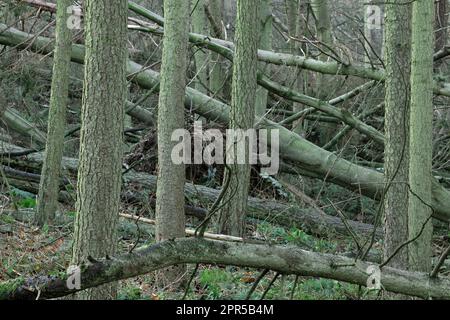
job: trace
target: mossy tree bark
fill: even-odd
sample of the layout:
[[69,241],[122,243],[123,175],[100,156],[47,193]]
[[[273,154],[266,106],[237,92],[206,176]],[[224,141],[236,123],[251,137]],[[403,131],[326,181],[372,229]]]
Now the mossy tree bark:
[[[385,86],[386,90],[385,97],[385,174],[384,179],[387,190],[384,201],[385,224],[384,255],[385,259],[389,258],[399,246],[408,240],[408,202],[409,140],[410,92],[410,83],[411,47],[410,43],[411,35],[411,5],[403,4],[404,0],[397,0],[386,5],[386,36],[385,45],[386,77]],[[407,270],[408,260],[407,248],[403,248],[391,261],[390,266]]]
[[[127,0],[118,0],[113,2],[108,0],[86,0],[84,4],[85,12],[85,39],[86,44],[85,61],[84,88],[82,103],[79,165],[77,189],[76,218],[75,222],[72,264],[79,265],[85,262],[88,256],[99,257],[114,254],[117,242],[116,229],[120,200],[124,110],[127,94],[126,68],[127,54],[126,40],[127,32]],[[115,297],[115,286],[113,284],[80,293],[79,299],[109,299]]]
[[[156,241],[161,241],[173,238],[184,237],[185,222],[184,201],[185,166],[181,164],[175,164],[171,157],[172,150],[179,141],[172,141],[171,136],[175,129],[184,129],[184,110],[185,78],[187,66],[187,59],[189,24],[190,1],[164,0],[165,22],[165,31],[163,39],[163,46],[160,89],[158,112],[158,179],[156,197]],[[181,272],[181,267],[161,275],[161,284],[175,281]]]
[[[260,0],[259,19],[260,23],[259,36],[259,44],[258,48],[264,50],[272,51],[272,31],[273,27],[272,8],[272,0]],[[264,116],[267,108],[268,92],[264,87],[258,86],[256,96],[255,112],[257,117],[261,117]],[[266,74],[270,73],[270,65],[263,62],[259,62],[259,67],[262,72]]]
[[[247,129],[253,127],[255,116],[255,107],[257,80],[257,69],[258,65],[257,52],[259,29],[258,8],[259,0],[237,0],[237,10],[235,42],[236,44],[233,68],[232,95],[232,99],[230,113],[230,122],[229,127],[232,129]],[[245,164],[236,164],[236,158],[234,164],[230,164],[230,173],[227,168],[225,175],[230,177],[230,181],[229,186],[224,195],[222,204],[225,206],[220,210],[219,226],[220,232],[237,236],[244,236],[245,219],[247,207],[247,201],[250,177],[250,165],[248,159],[248,148],[246,148],[247,152],[247,159],[244,160]],[[232,146],[235,155],[237,155],[237,150],[236,145]]]
[[[450,24],[450,0],[436,0],[435,23],[435,51],[437,52],[444,49],[444,47],[448,45],[449,41],[449,34],[448,27]],[[435,71],[439,72],[439,68],[440,68],[444,60],[440,59],[434,62],[434,67]]]
[[[194,56],[196,73],[196,77],[194,81],[196,90],[206,94],[208,93],[208,77],[209,65],[208,61],[210,53],[203,48],[194,48]],[[206,14],[205,9],[206,0],[191,0],[192,14],[191,18],[192,22],[192,31],[199,34],[208,35],[209,33],[208,22]]]
[[431,206],[432,201],[431,192],[432,183],[430,176],[432,165],[432,134],[433,98],[433,65],[434,33],[433,29],[434,23],[434,1],[424,0],[417,0],[413,2],[412,19],[412,54],[411,77],[411,101],[410,124],[410,159],[409,182],[411,190],[408,209],[409,237],[414,238],[421,234],[419,238],[408,246],[410,270],[430,271],[432,250],[431,246],[432,230],[431,216],[432,212]]
[[53,67],[53,73],[51,89],[46,146],[37,203],[35,219],[35,223],[40,226],[50,223],[54,218],[57,207],[57,203],[59,188],[59,177],[61,169],[61,162],[63,153],[65,124],[66,120],[66,109],[68,101],[68,96],[69,78],[71,58],[71,31],[68,27],[67,23],[69,16],[67,9],[72,4],[72,0],[62,0],[57,2],[56,40]]
[[[223,59],[218,53],[210,52],[205,48],[196,48],[194,57],[195,61],[197,78],[195,82],[195,86],[197,90],[203,93],[208,94],[214,97],[222,97],[227,78],[225,70],[223,68]],[[221,39],[223,38],[222,20],[222,0],[191,0],[192,12],[192,28],[193,32]]]
[[[294,38],[301,39],[305,32],[304,23],[301,15],[306,12],[308,3],[304,0],[286,0],[286,7],[288,23],[288,28],[289,36]],[[293,74],[291,82],[292,86],[296,91],[307,94],[303,84],[307,82],[307,75],[306,71],[299,67],[291,68]],[[297,41],[293,41],[291,38],[289,48],[291,54],[295,55],[302,54],[307,54],[307,46],[301,44]],[[306,120],[300,120],[302,119],[292,122],[292,131],[300,135],[304,134],[306,127]],[[301,104],[293,101],[292,108],[294,112],[299,112],[305,108]]]
[[[213,96],[218,98],[222,98],[225,91],[226,84],[227,80],[227,71],[224,64],[224,60],[219,54],[211,52],[210,88],[211,92]],[[217,28],[218,27],[222,28],[220,34],[213,35],[217,38],[224,39],[223,24],[223,15],[222,13],[224,8],[223,4],[223,0],[207,0],[207,5],[209,5],[211,16],[215,23]],[[214,26],[210,26],[211,28]]]

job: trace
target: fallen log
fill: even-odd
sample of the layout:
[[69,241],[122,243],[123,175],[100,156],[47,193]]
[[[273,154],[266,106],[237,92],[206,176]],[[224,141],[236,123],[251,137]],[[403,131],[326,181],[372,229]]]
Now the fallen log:
[[[349,231],[343,221],[338,217],[326,215],[314,208],[301,209],[294,205],[252,197],[248,197],[248,217],[265,221],[287,227],[296,227],[301,228],[310,233],[326,237],[334,233],[348,235]],[[157,176],[130,171],[123,175],[123,187],[122,198],[152,205],[148,195],[156,192]],[[193,198],[206,205],[211,205],[220,194],[220,190],[190,183],[185,183],[185,195],[189,198]],[[10,165],[16,165],[20,167],[28,167],[38,171],[43,161],[43,155],[40,151],[24,156],[20,161],[6,158],[0,161],[4,161]],[[34,181],[17,180],[17,174],[8,177],[10,184],[32,193],[38,193],[37,175],[33,176]],[[347,222],[355,233],[363,237],[369,237],[373,232],[373,225],[349,220]],[[77,170],[78,160],[73,158],[63,157],[62,167],[66,170],[76,174]],[[206,209],[186,205],[185,214],[202,219],[206,214]],[[4,142],[0,147],[0,153],[20,152],[22,148]],[[60,191],[60,200],[69,201],[74,200],[64,191]],[[381,239],[383,230],[377,229],[376,238]]]
[[56,4],[55,4],[40,0],[20,0],[19,2],[30,5],[31,6],[40,9],[48,11],[52,13],[56,13],[57,7],[56,9]]
[[[0,283],[0,300],[28,300],[56,298],[114,281],[126,279],[147,273],[176,264],[198,263],[228,265],[261,269],[269,269],[284,274],[291,274],[332,279],[364,286],[368,284],[370,267],[375,267],[369,263],[355,260],[337,255],[317,253],[303,250],[294,246],[277,246],[207,240],[199,238],[188,238],[171,240],[148,246],[143,246],[130,253],[119,256],[96,260],[92,258],[87,261],[76,271],[80,273],[60,274],[51,276],[23,277]],[[426,273],[405,271],[388,267],[383,267],[380,274],[381,288],[393,292],[423,298],[450,299],[450,279],[441,277],[432,278]],[[79,284],[78,289],[74,286]]]
[[[258,50],[258,58],[260,61],[272,64],[286,66],[292,66],[324,74],[352,76],[379,81],[384,81],[385,77],[385,70],[365,67],[348,63],[341,63],[334,61],[322,61],[302,56],[285,53],[281,53],[265,50]],[[162,28],[164,25],[164,18],[140,5],[129,1],[129,9],[141,16],[148,19]],[[209,39],[219,45],[234,49],[234,43],[225,40],[209,37],[205,35],[190,33],[190,38],[194,35]],[[443,83],[434,87],[434,93],[436,94],[450,97],[450,83]]]
[[[301,209],[294,205],[252,197],[248,197],[247,215],[248,217],[280,225],[288,228],[293,227],[301,228],[307,232],[324,237],[328,237],[334,233],[345,235],[349,235],[349,231],[346,226],[340,218],[328,215],[324,215],[314,208]],[[220,190],[190,183],[185,183],[185,195],[189,198],[195,198],[208,205],[212,204],[220,194]],[[156,176],[134,172],[131,172],[124,177],[125,184],[136,184],[144,189],[155,193],[157,180]],[[353,231],[363,237],[369,237],[373,232],[373,225],[350,220],[347,221]],[[144,201],[147,196],[147,192],[136,192],[134,195]],[[381,229],[377,229],[376,234],[376,239],[381,239],[383,234]]]

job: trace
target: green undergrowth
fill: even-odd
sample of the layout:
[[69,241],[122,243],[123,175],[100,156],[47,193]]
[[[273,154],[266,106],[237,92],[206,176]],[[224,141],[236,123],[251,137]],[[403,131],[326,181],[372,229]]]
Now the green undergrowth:
[[[68,218],[69,225],[37,229],[28,223],[19,223],[11,216],[4,214],[0,215],[0,225],[11,225],[12,229],[11,235],[0,234],[0,256],[1,274],[0,281],[11,280],[19,277],[45,274],[56,275],[63,273],[70,261],[72,238],[70,222],[75,216],[75,212],[67,210],[63,215]],[[316,299],[357,299],[358,297],[373,298],[373,294],[366,295],[365,289],[360,291],[357,286],[326,279],[303,277],[297,278],[293,275],[279,275],[273,285],[268,286],[276,274],[270,270],[258,284],[252,295],[251,299],[272,299],[299,299],[303,300]],[[194,300],[245,299],[262,270],[226,266],[217,266],[201,265],[192,281],[186,298]],[[297,228],[284,228],[260,221],[256,226],[254,233],[259,238],[264,238],[269,243],[298,246],[307,250],[333,253],[340,250],[336,241],[316,238]],[[184,294],[184,289],[157,288],[154,283],[154,274],[152,273],[119,282],[118,299],[125,300],[151,300],[180,299]],[[119,252],[126,253],[139,237],[139,245],[154,243],[152,227],[144,226],[137,227],[136,223],[121,219]],[[24,208],[33,207],[33,200],[19,201]],[[189,278],[195,266],[189,264],[186,277]]]

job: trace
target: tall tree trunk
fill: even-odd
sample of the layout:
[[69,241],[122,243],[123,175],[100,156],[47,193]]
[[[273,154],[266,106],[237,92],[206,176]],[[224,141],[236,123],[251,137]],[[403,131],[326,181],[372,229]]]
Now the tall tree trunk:
[[[317,38],[321,43],[319,45],[323,52],[318,58],[322,61],[326,61],[330,58],[327,54],[331,52],[328,48],[332,46],[333,42],[331,27],[331,22],[329,4],[328,0],[311,0],[310,4],[316,19]],[[324,100],[328,100],[331,90],[331,77],[323,74],[317,74],[315,89],[317,98]],[[336,130],[336,125],[332,124],[328,124],[326,127],[320,128],[320,139],[321,145],[325,145],[329,141]]]
[[[331,28],[331,22],[329,6],[328,0],[311,0],[310,4],[316,19],[317,38],[323,45],[319,45],[322,49],[324,53],[319,56],[320,60],[327,61],[329,57],[325,53],[329,52],[328,46],[331,46],[333,42]],[[326,87],[326,79],[324,75],[318,75],[317,83],[316,87],[317,91],[317,96],[321,98],[325,98],[329,93]]]
[[[209,82],[212,95],[217,98],[222,98],[227,79],[226,70],[224,66],[224,60],[219,54],[211,52],[210,55],[211,55],[210,82]],[[212,23],[210,20],[210,28],[213,29],[220,28],[220,33],[214,33],[213,35],[218,38],[224,39],[223,22],[223,14],[222,14],[224,6],[223,4],[223,0],[207,0],[207,4],[211,13],[211,17],[215,23],[215,27],[211,25]]]
[[[195,85],[195,89],[203,93],[208,93],[208,65],[209,54],[206,49],[200,48],[194,48],[195,52],[194,56],[196,71]],[[205,10],[206,0],[191,0],[192,12],[192,32],[200,34],[207,35],[209,34],[208,21]]]
[[447,30],[449,18],[448,17],[448,0],[438,0],[436,3],[436,10],[435,27],[436,31],[435,46],[435,51],[439,51],[441,49],[447,44],[448,40],[448,30]]
[[[184,129],[184,110],[185,78],[187,66],[188,35],[189,29],[189,1],[165,0],[164,5],[165,18],[161,74],[160,90],[158,110],[158,179],[156,197],[156,240],[161,241],[173,238],[184,237],[185,222],[184,201],[185,166],[181,164],[175,164],[171,157],[172,150],[178,142],[170,140],[175,129]],[[171,272],[167,271],[161,275],[161,284],[172,282],[181,274],[181,268],[177,268]]]
[[432,213],[430,206],[431,202],[431,182],[430,175],[432,167],[432,140],[433,88],[434,16],[434,1],[424,0],[417,0],[413,2],[412,19],[412,54],[411,77],[411,101],[410,124],[410,160],[409,181],[411,192],[409,199],[409,222],[409,237],[414,238],[421,232],[424,225],[426,225],[420,237],[409,245],[409,261],[411,270],[422,271],[429,271],[431,267],[431,253],[432,224],[430,217]]
[[[89,257],[103,257],[114,254],[117,242],[116,230],[120,198],[124,111],[127,93],[126,71],[127,53],[126,41],[127,31],[127,0],[112,1],[108,0],[86,0],[84,4],[85,14],[85,35],[86,41],[84,87],[81,116],[80,153],[77,188],[76,218],[75,222],[72,264],[80,265]],[[107,299],[116,297],[114,284],[80,293],[80,298],[89,299]]]
[[296,36],[297,24],[299,18],[297,14],[299,4],[300,5],[299,0],[285,0],[285,4],[287,21],[287,27],[289,35],[290,36]]
[[[253,127],[255,112],[255,107],[257,79],[257,51],[259,23],[258,16],[258,0],[237,0],[237,7],[236,30],[235,41],[236,47],[233,67],[232,98],[230,114],[230,129],[247,129]],[[230,172],[226,171],[225,176],[229,175],[231,180],[223,198],[223,207],[220,213],[220,232],[237,236],[244,236],[244,231],[248,192],[250,177],[250,165],[247,157],[246,164],[236,164],[236,159],[234,159],[235,164],[230,164]],[[237,153],[237,149],[235,144],[233,148],[235,156]]]
[[[398,5],[404,0],[397,0],[386,5],[386,37],[385,47],[386,79],[385,86],[386,90],[385,97],[385,133],[386,137],[385,152],[385,174],[384,179],[387,190],[384,200],[385,221],[384,226],[385,233],[384,246],[384,259],[389,258],[399,246],[408,240],[408,195],[409,145],[410,85],[411,47],[410,43],[411,35],[411,5]],[[389,265],[396,268],[408,269],[408,259],[407,248],[403,248],[392,260]]]
[[[260,0],[261,2],[259,12],[260,29],[259,36],[259,44],[258,48],[264,50],[272,50],[272,27],[273,23],[272,14],[272,0]],[[255,111],[256,116],[261,117],[265,115],[267,105],[268,97],[268,91],[264,88],[258,85],[257,89]],[[261,71],[265,73],[270,73],[270,65],[260,61],[259,66]]]
[[[369,0],[364,3],[365,13],[364,33],[365,61],[367,67],[371,67],[374,66],[379,67],[380,63],[379,59],[383,56],[383,27],[381,22],[383,15],[384,8],[381,3],[375,0]],[[374,11],[375,9],[371,11],[369,8],[375,8],[380,11]],[[399,5],[404,6],[403,5],[404,2]],[[396,4],[398,2],[392,1]],[[386,5],[390,4],[388,2]],[[372,6],[374,7],[367,7]]]
[[[301,39],[305,32],[304,23],[301,15],[307,11],[307,2],[304,0],[286,0],[286,7],[288,23],[288,28],[289,36],[294,38]],[[302,93],[307,94],[305,91],[304,85],[307,81],[307,72],[298,67],[291,68],[293,75],[292,79],[290,82],[295,90]],[[290,39],[290,54],[307,55],[307,48],[304,44],[303,46],[297,41]],[[292,131],[298,134],[303,135],[305,132],[306,120],[299,119],[301,120],[294,121],[292,125]],[[293,101],[293,112],[299,112],[304,109],[303,105]]]
[[73,2],[70,0],[62,0],[57,2],[57,9],[56,40],[53,67],[53,73],[51,89],[46,146],[39,190],[35,219],[35,223],[40,226],[49,223],[54,219],[57,206],[57,201],[59,189],[59,179],[64,143],[64,134],[66,118],[66,110],[68,99],[69,76],[71,59],[71,31],[69,30],[67,22],[69,17],[68,8]]

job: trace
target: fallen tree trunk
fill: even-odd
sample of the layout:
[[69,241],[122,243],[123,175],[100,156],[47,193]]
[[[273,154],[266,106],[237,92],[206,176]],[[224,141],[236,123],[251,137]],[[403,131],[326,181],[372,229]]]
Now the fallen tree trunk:
[[[339,63],[335,61],[321,61],[303,56],[296,55],[285,53],[281,53],[265,50],[258,50],[258,60],[277,65],[290,66],[294,66],[299,68],[330,75],[341,75],[352,76],[379,81],[384,81],[385,77],[385,70],[381,69],[367,68],[363,66],[353,65],[349,63]],[[141,6],[130,1],[129,4],[129,9],[141,16],[146,18],[162,27],[164,26],[164,18],[153,12]],[[198,34],[190,33],[190,38],[193,35],[209,39],[219,45],[234,49],[234,43],[221,39],[213,38]],[[435,86],[434,93],[436,94],[450,97],[450,83],[444,83]]]
[[[281,156],[285,160],[293,163],[304,172],[317,177],[324,177],[327,181],[376,199],[380,199],[384,189],[384,183],[383,174],[374,170],[357,165],[319,147],[286,128],[266,119],[259,119],[259,125],[270,130],[278,128],[280,135],[279,143]],[[228,124],[229,106],[221,102],[188,87],[186,91],[185,104],[188,109],[212,121]],[[5,24],[0,24],[0,44],[13,46],[45,54],[51,53],[53,49],[52,39],[43,37],[36,37],[12,28],[8,28]],[[433,176],[432,195],[432,205],[434,212],[433,216],[444,221],[450,222],[450,192],[441,186]],[[159,74],[151,69],[146,69],[132,61],[128,61],[128,73],[133,75],[133,81],[143,88],[157,90],[159,83]],[[84,56],[84,47],[80,45],[72,45],[72,61],[83,64]]]
[[[142,107],[132,102],[127,100],[125,108],[125,113],[151,127],[155,127],[155,118],[153,114],[149,111]],[[47,79],[47,78],[51,78],[49,80],[51,83],[52,70],[41,69],[37,69],[36,72]],[[71,81],[76,82],[82,87],[82,80],[74,77],[70,77]]]
[[[310,233],[326,237],[334,233],[345,235],[349,234],[347,227],[340,218],[322,214],[315,208],[301,209],[293,205],[267,200],[249,197],[247,215],[252,218],[261,220],[287,227],[296,227],[301,228]],[[123,189],[122,198],[146,204],[151,203],[148,197],[149,193],[156,193],[157,176],[129,171],[123,177]],[[185,195],[189,198],[197,199],[206,205],[211,205],[220,194],[220,190],[190,183],[185,183]],[[7,165],[15,165],[19,167],[28,167],[38,171],[43,162],[43,154],[39,152],[24,156],[21,160],[5,159]],[[38,193],[38,175],[34,175],[32,181],[19,180],[17,175],[8,175],[6,169],[6,173],[10,183],[26,191],[34,193]],[[373,225],[349,220],[347,222],[354,232],[363,237],[369,237],[373,232]],[[64,157],[62,161],[62,167],[73,173],[77,172],[78,159]],[[206,213],[205,209],[185,205],[186,214],[202,219]],[[4,143],[0,145],[0,153],[20,152],[23,148]],[[66,191],[60,191],[60,200],[67,201],[73,201]],[[382,230],[377,228],[376,235],[377,240],[382,238]]]
[[[130,253],[115,257],[109,257],[97,261],[92,258],[79,268],[79,288],[68,289],[67,284],[76,274],[69,279],[70,275],[42,276],[15,279],[7,282],[0,283],[0,300],[13,299],[20,300],[57,298],[110,282],[129,278],[144,274],[176,264],[196,263],[230,265],[263,269],[269,269],[284,274],[293,274],[303,276],[321,277],[366,286],[368,282],[369,275],[367,271],[371,264],[336,255],[317,253],[303,250],[293,246],[275,246],[217,241],[195,238],[171,240],[149,246],[144,246]],[[450,278],[430,278],[427,273],[409,272],[388,267],[384,267],[381,271],[380,279],[382,288],[388,291],[424,298],[450,299]]]
[[22,0],[18,2],[20,2],[25,3],[31,6],[48,11],[52,13],[56,13],[57,9],[56,4],[55,4],[40,0]]
[[[349,235],[349,231],[340,218],[322,214],[317,210],[313,208],[301,209],[293,205],[251,197],[248,197],[247,216],[252,218],[287,227],[296,227],[301,228],[310,233],[324,237],[330,236],[330,232],[345,235]],[[220,194],[220,190],[210,188],[200,185],[195,185],[191,183],[185,183],[185,193],[188,198],[198,198],[202,203],[210,204],[214,202]],[[124,177],[126,183],[137,184],[147,190],[155,192],[157,180],[155,176],[134,172]],[[363,237],[369,237],[373,232],[373,226],[369,224],[348,220],[347,222],[354,232]],[[377,228],[376,238],[382,239],[382,230]],[[138,192],[136,197],[146,197],[147,193]]]
[[[276,65],[289,66],[293,66],[304,69],[325,74],[334,75],[356,76],[357,77],[379,81],[384,81],[386,72],[382,69],[367,68],[363,66],[353,65],[349,63],[339,63],[335,61],[322,61],[302,56],[285,53],[281,53],[265,50],[258,50],[258,58],[260,61]],[[129,9],[141,16],[146,18],[162,27],[164,26],[164,18],[161,16],[137,4],[130,1],[128,5]],[[56,7],[54,4],[39,0],[22,0],[23,3],[51,12],[56,12]],[[190,33],[190,36],[194,35],[209,39],[213,42],[234,50],[234,43],[221,39],[208,37],[204,35]],[[450,83],[443,83],[434,87],[434,93],[436,94],[450,97]],[[448,47],[436,53],[434,57],[435,60],[440,59],[448,54]]]
[[39,146],[45,145],[46,141],[46,135],[37,128],[31,123],[22,117],[18,111],[12,108],[6,108],[2,115],[2,118],[7,128],[16,132],[23,136],[29,137],[31,140],[31,144]]

